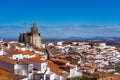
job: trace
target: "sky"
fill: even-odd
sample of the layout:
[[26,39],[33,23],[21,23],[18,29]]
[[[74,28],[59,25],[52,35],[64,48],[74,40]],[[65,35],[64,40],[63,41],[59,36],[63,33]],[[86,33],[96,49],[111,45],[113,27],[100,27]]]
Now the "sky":
[[33,23],[35,22],[36,23],[43,38],[60,38],[79,37],[85,37],[83,38],[99,36],[112,37],[120,37],[120,0],[0,0],[0,37],[5,38],[18,38],[19,34],[23,32],[30,31],[30,27],[31,28]]

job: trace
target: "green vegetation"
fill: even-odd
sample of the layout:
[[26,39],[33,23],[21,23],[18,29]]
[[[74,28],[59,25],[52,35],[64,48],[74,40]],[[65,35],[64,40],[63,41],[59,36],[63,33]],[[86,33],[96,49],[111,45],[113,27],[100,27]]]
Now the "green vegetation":
[[80,76],[76,77],[66,79],[68,80],[96,80],[91,78],[86,77],[82,76],[84,77],[78,77]]

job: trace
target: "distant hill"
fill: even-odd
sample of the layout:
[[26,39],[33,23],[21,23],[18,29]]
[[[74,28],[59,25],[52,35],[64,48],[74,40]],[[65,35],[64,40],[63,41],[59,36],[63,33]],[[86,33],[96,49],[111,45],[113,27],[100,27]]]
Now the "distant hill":
[[120,45],[120,38],[108,38],[101,41],[107,42],[105,43],[108,45],[115,46],[116,45]]
[[96,37],[87,38],[75,37],[71,37],[68,39],[78,39],[91,40],[97,40],[110,39],[120,39],[120,37],[106,37],[98,36],[94,36]]

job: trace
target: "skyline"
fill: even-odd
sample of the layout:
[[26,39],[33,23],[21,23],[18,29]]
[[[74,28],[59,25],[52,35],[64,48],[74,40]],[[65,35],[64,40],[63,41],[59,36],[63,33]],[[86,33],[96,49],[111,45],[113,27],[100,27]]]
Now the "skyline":
[[111,36],[115,37],[119,37],[120,33],[119,34],[120,28],[120,13],[119,8],[120,10],[120,4],[119,6],[120,1],[118,0],[71,0],[67,1],[63,0],[28,0],[5,0],[3,1],[4,0],[0,1],[0,26],[0,37],[5,38],[17,38],[19,34],[20,33],[28,31],[30,31],[30,28],[34,22],[36,22],[39,28],[39,30],[43,38],[60,38],[79,37],[85,37],[104,36],[111,37]]

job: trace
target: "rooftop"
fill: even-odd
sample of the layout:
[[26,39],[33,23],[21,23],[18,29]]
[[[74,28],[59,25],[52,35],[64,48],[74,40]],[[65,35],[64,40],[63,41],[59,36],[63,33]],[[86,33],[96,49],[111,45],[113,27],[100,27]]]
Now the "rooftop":
[[6,62],[10,63],[11,64],[16,64],[18,62],[5,56],[0,56],[0,60]]

